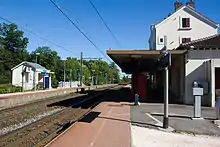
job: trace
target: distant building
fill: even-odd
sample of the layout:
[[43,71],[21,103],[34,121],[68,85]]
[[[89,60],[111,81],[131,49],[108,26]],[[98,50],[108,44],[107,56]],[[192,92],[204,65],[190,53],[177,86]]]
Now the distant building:
[[[12,71],[12,85],[16,86],[20,86],[23,87],[24,90],[29,90],[34,89],[35,86],[43,88],[50,89],[51,87],[51,78],[49,74],[51,72],[44,67],[38,64],[30,62],[24,61],[13,68],[11,69]],[[35,68],[36,70],[36,75],[35,72]]]

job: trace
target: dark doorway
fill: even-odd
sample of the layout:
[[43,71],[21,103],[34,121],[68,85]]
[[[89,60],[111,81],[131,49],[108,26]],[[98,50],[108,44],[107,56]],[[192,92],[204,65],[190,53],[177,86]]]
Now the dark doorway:
[[145,80],[147,80],[146,84],[147,82],[147,91],[146,89],[147,93],[147,102],[154,103],[163,102],[164,88],[163,80],[164,82],[163,76],[163,72],[158,71],[158,72],[149,73],[149,77]]
[[[220,68],[215,68],[215,91],[218,89],[220,89]],[[217,101],[217,96],[216,99]]]
[[140,98],[140,101],[143,102],[154,103],[158,103],[163,102],[164,94],[164,85],[163,72],[157,71],[159,72],[153,72],[137,73],[133,73],[132,76],[132,97],[134,98],[135,93],[138,93]]

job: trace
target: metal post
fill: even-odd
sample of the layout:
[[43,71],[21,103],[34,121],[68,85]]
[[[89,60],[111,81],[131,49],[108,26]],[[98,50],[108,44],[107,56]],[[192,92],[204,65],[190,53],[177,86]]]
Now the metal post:
[[83,74],[83,52],[81,52],[80,65],[80,75],[81,73],[80,82],[80,86],[82,86],[82,82]]
[[65,72],[66,68],[66,63],[64,59],[64,74],[63,72],[64,76],[64,88],[65,86],[66,74]]
[[165,68],[165,85],[164,89],[165,87],[164,94],[164,113],[163,124],[163,128],[166,128],[164,129],[168,128],[168,104],[169,90],[168,92],[169,88],[169,72],[168,68]]
[[194,96],[194,118],[200,118],[201,116],[201,96]]
[[34,91],[36,91],[36,76],[37,70],[36,72],[37,68],[36,70],[37,66],[36,67],[37,62],[37,52],[36,54],[35,57],[36,55],[35,64],[35,68],[34,72],[35,70],[34,75]]
[[22,67],[22,92],[24,92],[24,64]]
[[[169,125],[168,126],[169,121],[167,120],[169,120],[168,115],[168,105],[169,101],[168,103],[169,97],[169,71],[167,66],[165,69],[165,76],[164,91],[164,113],[163,124],[163,128],[167,129]],[[164,36],[165,47],[167,47],[167,38],[168,37]]]

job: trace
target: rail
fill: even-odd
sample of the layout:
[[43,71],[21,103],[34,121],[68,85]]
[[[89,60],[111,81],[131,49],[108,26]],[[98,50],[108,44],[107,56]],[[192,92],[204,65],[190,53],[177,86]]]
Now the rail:
[[[71,125],[79,120],[89,113],[92,109],[94,107],[103,99],[98,98],[98,100],[94,101],[94,98],[96,98],[102,95],[107,92],[111,89],[113,89],[117,87],[119,87],[114,85],[114,86],[109,87],[103,91],[90,97],[89,97],[78,102],[73,104],[66,108],[56,112],[56,113],[49,115],[43,118],[23,127],[8,133],[4,135],[3,136],[8,136],[15,133],[21,131],[22,133],[22,129],[29,127],[31,128],[32,125],[36,125],[38,123],[42,123],[46,120],[48,119],[51,121],[49,118],[53,118],[51,117],[56,116],[66,113],[64,112],[69,112],[66,110],[70,109],[69,110],[73,111],[72,107],[80,106],[78,107],[80,108],[74,109],[74,113],[77,112],[78,115],[78,113],[79,111],[80,113],[78,116],[77,114],[77,118],[73,118],[72,120],[69,120],[64,123],[63,122],[61,126],[60,124],[60,127],[51,132],[47,135],[39,139],[41,140],[33,145],[34,146],[42,146],[42,145],[47,143],[48,141],[48,140],[52,139],[58,135],[67,128]],[[86,108],[86,112],[82,111],[82,115],[81,116],[80,104],[81,105],[83,105],[85,103],[89,105],[88,111]],[[0,140],[1,140],[2,136],[1,136]],[[45,127],[47,126],[42,126]],[[24,132],[26,131],[25,129]],[[7,138],[6,139],[7,141]]]

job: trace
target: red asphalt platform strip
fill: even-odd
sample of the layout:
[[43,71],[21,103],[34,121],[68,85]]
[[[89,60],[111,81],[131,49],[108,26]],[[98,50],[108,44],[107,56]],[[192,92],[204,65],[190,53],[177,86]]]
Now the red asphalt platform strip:
[[55,140],[48,146],[53,147],[130,147],[131,145],[131,141],[130,118],[130,107],[128,103],[103,102],[95,108],[91,113],[96,114],[100,114],[97,116],[90,122],[83,121],[83,120],[78,122],[74,125],[67,131]]

